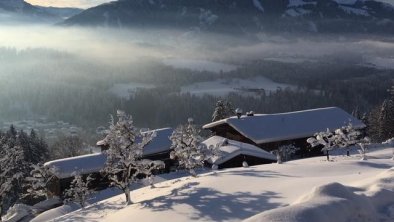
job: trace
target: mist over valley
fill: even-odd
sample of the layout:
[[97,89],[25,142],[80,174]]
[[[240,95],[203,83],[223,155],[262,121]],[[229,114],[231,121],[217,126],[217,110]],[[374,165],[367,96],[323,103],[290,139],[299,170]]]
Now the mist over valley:
[[[121,27],[112,23],[88,25],[83,18],[102,10],[107,10],[110,18],[116,12],[114,6],[118,4],[128,4],[122,10],[139,7],[155,11],[159,1],[152,5],[145,3],[138,4],[133,1],[120,1],[98,6],[84,11],[75,9],[63,22],[58,22],[58,17],[50,22],[30,22],[23,20],[16,22],[1,21],[0,32],[0,103],[0,119],[5,122],[36,119],[44,117],[52,121],[65,121],[83,128],[94,135],[97,127],[106,127],[110,115],[120,108],[132,113],[138,126],[153,128],[175,126],[191,116],[200,124],[210,121],[212,108],[218,98],[229,99],[235,106],[261,113],[282,112],[322,106],[341,106],[350,112],[357,108],[366,113],[383,99],[392,77],[394,64],[394,38],[387,32],[376,31],[323,30],[316,32],[301,29],[284,31],[268,29],[266,25],[243,30],[234,29],[230,31],[216,27],[235,27],[232,20],[223,20],[220,16],[210,24],[185,23],[181,26],[162,19],[163,25],[155,24],[152,19],[157,19],[148,14],[143,18],[137,13],[133,15],[143,19],[144,23],[131,23]],[[268,1],[261,1],[262,7],[266,6],[266,15],[251,1],[231,9],[236,11],[242,9],[272,20],[284,6],[273,5]],[[194,19],[195,2],[189,1],[191,5],[174,1],[160,1],[163,5],[172,4],[166,8],[190,7],[190,22]],[[214,4],[201,1],[197,7],[205,7],[212,15],[227,13]],[[12,16],[32,16],[30,8],[38,6],[12,6],[24,8]],[[315,18],[309,15],[301,19],[297,17],[292,21],[284,18],[283,24],[291,25]],[[342,9],[340,20],[352,22],[359,21],[358,15],[345,14]],[[372,21],[385,20],[388,26],[391,13],[378,15],[374,13]],[[312,7],[308,3],[295,5],[292,0],[285,6],[297,10],[301,7]],[[365,7],[379,7],[367,0]],[[389,5],[383,5],[381,10],[391,10]],[[326,10],[322,5],[312,10]],[[240,21],[247,22],[249,18],[239,17]],[[34,18],[43,16],[35,11]],[[350,7],[348,4],[337,7]],[[164,10],[158,16],[165,15]],[[320,22],[326,21],[321,17]],[[371,82],[375,84],[372,89]]]

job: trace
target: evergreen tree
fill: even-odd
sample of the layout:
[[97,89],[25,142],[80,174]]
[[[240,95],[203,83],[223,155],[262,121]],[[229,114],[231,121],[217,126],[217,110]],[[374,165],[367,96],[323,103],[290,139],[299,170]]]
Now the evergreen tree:
[[84,144],[80,136],[71,136],[59,135],[58,139],[57,139],[51,147],[50,156],[51,159],[58,159],[79,156],[87,153],[87,152],[83,150]]
[[48,146],[43,137],[39,137],[34,129],[32,129],[30,133],[30,138],[29,138],[31,145],[31,158],[33,164],[42,163],[48,160],[49,158],[49,153]]
[[212,122],[213,122],[230,117],[234,115],[235,113],[234,109],[232,105],[229,101],[225,100],[219,100],[216,102],[216,106],[214,112],[212,116]]
[[65,202],[74,202],[80,204],[82,208],[84,208],[89,197],[93,192],[94,191],[89,190],[89,186],[93,179],[90,175],[84,180],[82,176],[80,175],[75,175],[73,180],[70,185],[69,189],[66,190],[64,194],[65,198]]
[[29,189],[28,187],[27,192],[26,196],[32,196],[33,198],[37,198],[44,197],[48,200],[48,188],[49,184],[55,177],[55,169],[46,167],[42,164],[38,164],[36,165],[32,165],[33,170],[30,173],[31,177],[28,177],[27,180],[29,183]]
[[0,215],[6,211],[10,207],[16,203],[21,197],[25,187],[23,186],[25,185],[24,180],[26,176],[25,172],[29,171],[29,167],[26,161],[24,156],[23,149],[17,145],[13,147],[6,147],[1,154],[0,161]]
[[10,126],[10,129],[0,137],[0,168],[1,198],[0,203],[2,211],[6,210],[11,206],[17,202],[27,202],[34,201],[34,199],[25,199],[31,197],[26,194],[31,186],[30,182],[27,179],[29,176],[32,169],[32,165],[46,160],[47,155],[46,142],[42,139],[37,139],[37,138],[34,132],[33,135],[29,135],[22,131],[17,131],[14,126]]
[[175,130],[170,138],[172,141],[172,148],[173,150],[170,154],[170,158],[177,160],[180,168],[187,169],[192,176],[196,177],[197,175],[194,169],[198,167],[202,167],[204,165],[204,161],[210,157],[210,152],[206,145],[202,143],[203,139],[199,134],[200,132],[193,123],[192,119],[189,119],[188,125],[181,125]]
[[379,136],[379,126],[380,128],[379,120],[380,106],[376,107],[372,110],[372,111],[368,113],[367,117],[367,121],[364,123],[367,125],[366,132],[367,130],[367,135],[375,141],[382,141],[380,137]]
[[379,138],[384,141],[385,140],[394,137],[394,101],[391,99],[386,99],[383,103],[380,110],[379,121]]

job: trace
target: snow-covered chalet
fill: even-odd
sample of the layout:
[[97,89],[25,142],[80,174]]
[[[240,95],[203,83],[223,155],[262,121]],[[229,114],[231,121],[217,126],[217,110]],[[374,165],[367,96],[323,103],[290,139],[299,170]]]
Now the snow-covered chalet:
[[[63,194],[64,190],[69,188],[71,182],[75,174],[86,176],[90,174],[95,178],[94,185],[92,188],[98,190],[107,188],[109,185],[109,181],[99,173],[104,168],[107,158],[105,152],[91,154],[68,158],[56,160],[45,163],[46,167],[55,169],[55,176],[49,186],[50,196],[59,196]],[[169,157],[170,153],[170,149],[172,144],[169,138],[172,134],[173,130],[172,128],[165,128],[154,130],[156,135],[148,145],[144,147],[143,154],[143,158],[153,160],[161,160],[165,162],[167,168],[163,171],[169,172],[169,167],[174,165]],[[101,147],[102,151],[106,149],[107,147],[105,139],[98,142],[97,145]]]
[[324,108],[314,109],[292,112],[272,114],[259,114],[236,116],[210,123],[203,126],[203,128],[212,131],[215,135],[223,137],[228,139],[237,141],[254,145],[268,151],[274,150],[283,145],[292,144],[300,148],[307,149],[309,146],[306,141],[307,138],[313,136],[315,133],[325,131],[328,129],[333,131],[346,125],[352,124],[354,128],[359,129],[365,128],[365,124],[345,111],[337,107]]

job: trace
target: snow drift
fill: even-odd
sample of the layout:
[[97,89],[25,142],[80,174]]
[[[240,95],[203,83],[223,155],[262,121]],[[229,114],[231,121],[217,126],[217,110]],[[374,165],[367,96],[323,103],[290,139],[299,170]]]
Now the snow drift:
[[[314,188],[312,192],[301,198],[300,200],[289,206],[277,209],[269,210],[245,220],[245,222],[272,221],[283,221],[290,222],[294,221],[312,222],[316,221],[325,222],[332,222],[335,216],[335,221],[339,222],[358,221],[389,221],[394,219],[394,167],[377,176],[366,190],[366,194],[361,193],[357,194],[361,190],[351,187],[345,186],[339,183],[331,183]],[[341,215],[336,218],[335,215]]]

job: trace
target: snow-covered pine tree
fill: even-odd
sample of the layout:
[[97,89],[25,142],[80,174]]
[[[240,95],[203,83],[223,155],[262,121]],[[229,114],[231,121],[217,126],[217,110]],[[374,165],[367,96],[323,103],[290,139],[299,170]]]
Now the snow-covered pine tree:
[[393,161],[394,159],[394,138],[391,138],[381,143],[383,144],[390,147],[393,147],[392,149],[393,151],[393,156],[391,158]]
[[55,142],[52,144],[51,149],[51,158],[53,159],[57,159],[79,156],[87,153],[83,149],[84,145],[83,141],[80,136],[72,135],[74,136],[59,135]]
[[216,106],[212,116],[212,122],[213,122],[230,117],[234,115],[235,113],[234,109],[232,105],[229,101],[223,100],[218,100],[216,104]]
[[394,137],[394,102],[390,99],[386,99],[383,103],[380,110],[379,117],[378,122],[379,120],[379,125],[378,134],[380,139],[383,140]]
[[316,133],[313,137],[308,138],[307,141],[312,147],[315,147],[321,145],[323,146],[322,151],[322,152],[326,151],[327,161],[329,161],[329,151],[330,151],[337,147],[337,143],[336,145],[335,140],[336,139],[333,133],[328,129],[326,130],[328,131]]
[[7,133],[3,135],[3,138],[0,144],[3,144],[12,147],[16,145],[23,149],[24,157],[25,161],[32,164],[36,164],[41,162],[45,162],[49,157],[47,145],[43,138],[38,137],[34,130],[31,131],[30,135],[26,133],[22,130],[20,131],[16,130],[12,125]]
[[17,136],[14,142],[16,144],[23,149],[24,157],[26,162],[33,164],[38,164],[36,163],[44,162],[48,159],[49,155],[49,153],[45,141],[37,136],[34,130],[32,130],[30,135],[21,130],[22,131],[17,132]]
[[366,130],[366,134],[374,140],[372,141],[376,141],[378,142],[382,141],[380,137],[379,129],[380,127],[379,118],[380,110],[380,106],[373,108],[367,115],[367,118],[365,122],[364,122],[367,126]]
[[24,188],[24,184],[25,174],[29,169],[29,164],[25,161],[22,147],[16,146],[10,147],[6,145],[3,150],[0,156],[0,215],[6,212],[8,208],[15,204],[20,198]]
[[74,202],[80,204],[83,209],[86,205],[87,201],[89,197],[93,192],[94,191],[89,190],[89,186],[93,179],[90,175],[85,179],[80,175],[76,173],[73,180],[70,185],[69,189],[68,189],[64,192],[65,202]]
[[[144,147],[154,138],[156,132],[144,132],[143,134],[134,127],[132,117],[121,111],[117,111],[118,121],[115,123],[112,117],[109,132],[105,139],[106,142],[110,148],[106,151],[107,155],[107,161],[105,167],[101,172],[107,175],[112,185],[122,190],[126,197],[127,204],[131,204],[129,185],[139,179],[136,177],[146,171],[147,165],[152,165],[151,161],[145,160],[142,159]],[[141,142],[136,142],[137,137]],[[156,167],[160,167],[158,163]]]
[[49,154],[48,145],[45,141],[44,138],[39,136],[33,128],[30,133],[29,139],[31,148],[32,161],[31,161],[33,164],[42,163],[48,160],[49,158]]
[[42,164],[38,164],[36,165],[32,165],[33,170],[30,173],[31,177],[28,177],[27,180],[30,184],[30,186],[27,190],[27,195],[29,195],[35,197],[44,197],[48,200],[48,188],[49,184],[55,177],[55,173],[56,169],[47,167]]
[[171,159],[177,159],[179,167],[188,170],[190,174],[194,177],[198,176],[195,171],[195,168],[201,167],[204,165],[204,161],[210,157],[211,153],[205,144],[202,143],[203,139],[199,134],[201,132],[197,128],[193,123],[193,122],[190,118],[188,125],[182,125],[178,127],[174,131],[170,138],[172,142],[172,147],[173,151],[169,154]]

